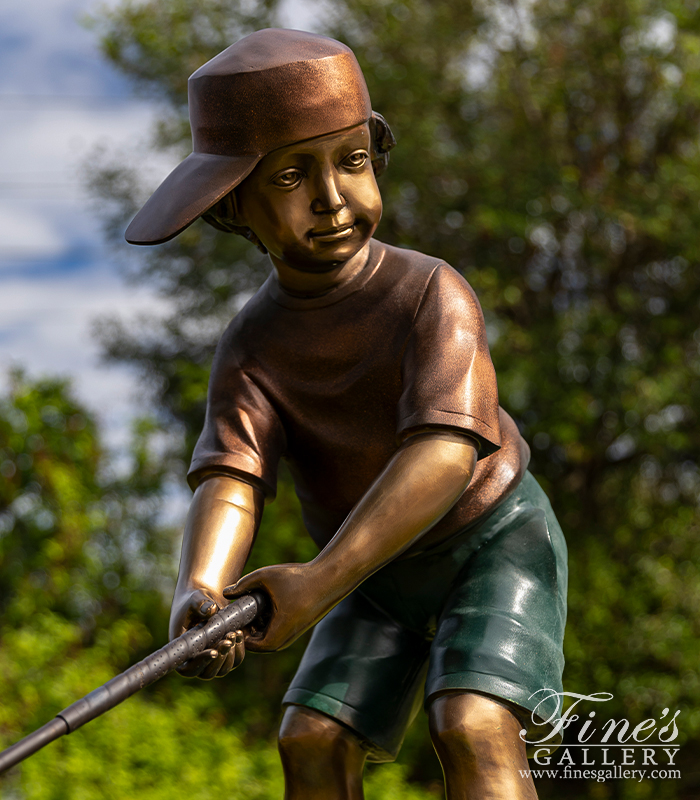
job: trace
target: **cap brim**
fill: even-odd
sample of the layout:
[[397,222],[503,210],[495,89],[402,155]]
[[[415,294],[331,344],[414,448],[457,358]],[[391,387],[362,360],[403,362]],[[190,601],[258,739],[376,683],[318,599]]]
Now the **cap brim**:
[[128,226],[124,237],[129,243],[137,245],[153,245],[165,242],[176,236],[223,197],[249,174],[263,155],[241,156],[223,156],[201,153],[192,153],[165,179]]

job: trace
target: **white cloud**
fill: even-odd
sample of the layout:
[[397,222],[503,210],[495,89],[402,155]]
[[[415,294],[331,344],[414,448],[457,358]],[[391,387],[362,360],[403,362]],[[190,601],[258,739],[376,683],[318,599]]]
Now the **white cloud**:
[[0,101],[3,117],[2,135],[3,149],[0,155],[0,170],[22,174],[35,173],[37,177],[45,174],[55,180],[58,174],[74,181],[77,166],[97,141],[110,145],[136,145],[146,140],[158,112],[153,104],[138,100],[120,99],[97,103],[93,100],[84,98],[61,98],[38,105],[26,97],[20,98],[2,97]]
[[[87,157],[99,146],[108,152],[124,151],[124,161],[135,165],[144,160],[145,143],[158,112],[151,105],[137,101],[120,101],[117,105],[93,109],[87,103],[22,109],[13,116],[8,116],[0,134],[0,218],[8,208],[10,212],[0,223],[0,267],[16,266],[16,259],[42,260],[68,252],[77,246],[97,248],[102,244],[99,221],[92,211],[92,202],[81,182],[80,170]],[[154,186],[175,164],[171,158],[149,158],[148,171],[154,173]],[[0,97],[0,113],[4,104]]]
[[0,269],[7,259],[24,258],[48,259],[60,256],[65,251],[65,241],[54,229],[50,222],[42,218],[32,218],[20,211],[15,204],[0,200]]
[[35,278],[12,277],[0,280],[0,378],[4,383],[8,368],[16,365],[26,368],[30,376],[57,375],[72,377],[79,395],[99,416],[106,427],[110,444],[120,446],[125,443],[129,419],[143,407],[138,385],[134,375],[129,370],[101,366],[99,346],[90,333],[92,323],[98,318],[115,314],[131,315],[143,311],[151,314],[166,313],[166,304],[147,290],[127,286],[108,268],[93,266],[87,269],[66,274]]
[[17,3],[0,8],[0,91],[25,92],[38,94],[64,92],[73,93],[103,93],[107,87],[111,93],[126,93],[127,84],[124,78],[116,74],[101,58],[97,48],[95,35],[80,24],[81,18],[98,4],[89,0],[32,0],[32,3]]
[[331,16],[332,4],[329,0],[282,0],[279,10],[280,26],[294,29],[320,32],[326,19]]

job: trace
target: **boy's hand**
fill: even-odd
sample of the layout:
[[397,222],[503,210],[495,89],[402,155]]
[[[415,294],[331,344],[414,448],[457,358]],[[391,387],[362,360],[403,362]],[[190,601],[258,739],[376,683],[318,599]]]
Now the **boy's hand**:
[[229,601],[255,590],[262,590],[269,597],[268,622],[262,631],[245,630],[245,646],[249,651],[268,652],[286,648],[324,616],[335,603],[328,601],[325,591],[320,591],[320,583],[313,578],[311,564],[284,564],[259,569],[244,577],[234,585],[225,588],[222,593]]
[[[205,651],[195,658],[188,661],[177,670],[184,677],[198,677],[206,680],[224,676],[243,661],[245,654],[244,634],[240,630],[229,634],[217,644],[216,648]],[[171,615],[170,630],[171,639],[175,638],[191,628],[205,621],[218,611],[219,607],[210,596],[201,590],[195,590],[174,599]]]

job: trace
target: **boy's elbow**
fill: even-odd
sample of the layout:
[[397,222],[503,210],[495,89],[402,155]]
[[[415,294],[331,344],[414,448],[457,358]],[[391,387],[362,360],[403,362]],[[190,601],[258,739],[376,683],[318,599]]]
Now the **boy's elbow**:
[[466,436],[462,436],[463,442],[456,442],[448,448],[445,448],[445,469],[450,475],[461,495],[471,481],[475,470],[478,457],[478,445],[476,441]]
[[461,494],[469,483],[476,467],[479,446],[476,440],[465,433],[450,430],[435,429],[423,431],[406,439],[402,448],[417,448],[412,452],[420,460],[423,472],[430,475],[435,483],[439,484],[450,493],[457,492]]

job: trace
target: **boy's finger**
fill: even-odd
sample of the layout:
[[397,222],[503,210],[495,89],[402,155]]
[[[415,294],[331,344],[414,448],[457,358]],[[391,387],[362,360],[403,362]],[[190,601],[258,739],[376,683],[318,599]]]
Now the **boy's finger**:
[[216,648],[219,654],[223,656],[227,656],[229,652],[235,643],[235,633],[229,633],[218,643]]
[[245,641],[243,632],[239,630],[236,633],[235,643],[232,649],[234,656],[233,668],[238,667],[243,662],[245,655]]
[[222,677],[234,668],[235,664],[235,650],[236,634],[235,632],[231,632],[220,642],[218,647],[219,653],[225,658],[219,669],[218,677]]
[[236,665],[235,660],[236,652],[233,646],[229,651],[229,652],[224,662],[220,668],[218,676],[222,677],[229,673]]
[[196,610],[198,614],[202,617],[207,618],[213,615],[218,610],[218,606],[211,600],[206,598],[200,602],[198,607]]
[[219,677],[222,677],[241,664],[245,656],[245,648],[243,632],[238,630],[235,634],[228,634],[231,639],[229,652],[224,663],[219,670]]
[[211,651],[209,651],[212,655],[210,662],[204,666],[198,677],[203,680],[211,680],[217,676],[221,667],[225,660],[216,649]]
[[182,676],[191,678],[200,676],[203,670],[210,665],[212,661],[218,654],[216,650],[207,650],[194,658],[189,660],[184,664],[177,668],[177,672]]

